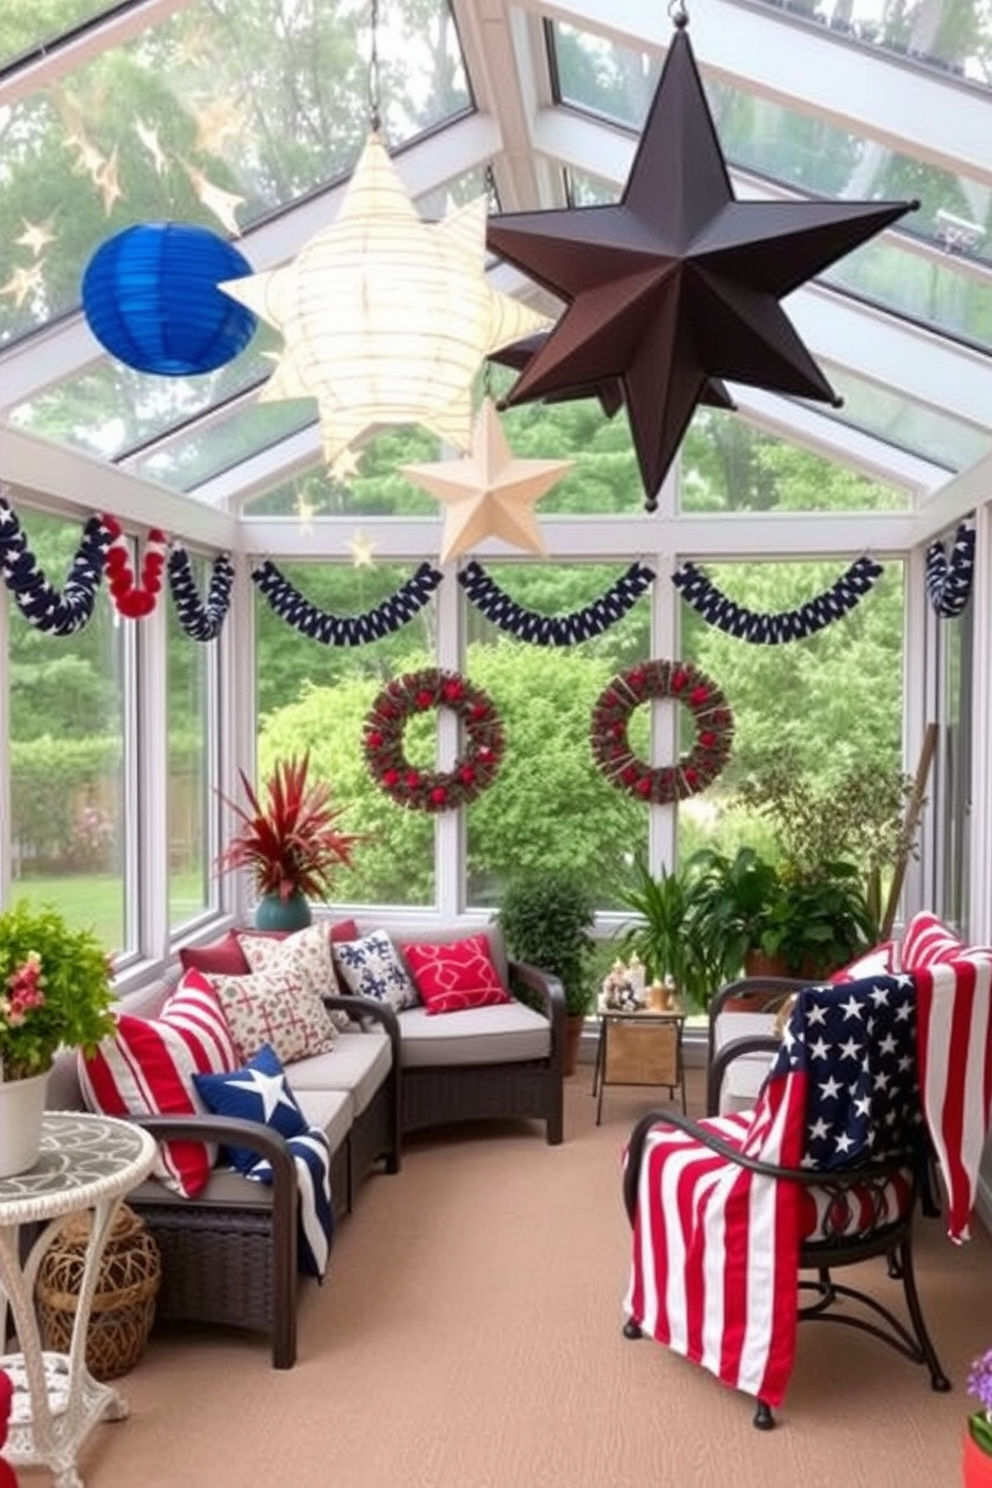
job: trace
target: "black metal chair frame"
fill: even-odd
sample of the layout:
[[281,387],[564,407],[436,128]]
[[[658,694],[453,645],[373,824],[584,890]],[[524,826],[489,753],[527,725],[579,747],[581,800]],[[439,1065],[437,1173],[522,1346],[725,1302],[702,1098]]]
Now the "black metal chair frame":
[[[640,1169],[648,1136],[653,1126],[663,1124],[682,1130],[711,1150],[753,1172],[827,1192],[842,1212],[847,1193],[854,1189],[875,1193],[877,1214],[885,1186],[897,1172],[911,1173],[911,1191],[903,1213],[896,1221],[875,1226],[857,1235],[829,1234],[800,1242],[799,1271],[815,1271],[816,1280],[799,1277],[799,1291],[813,1293],[813,1300],[798,1307],[800,1321],[831,1321],[869,1333],[915,1364],[926,1364],[934,1391],[951,1389],[927,1330],[915,1281],[912,1253],[913,1222],[921,1192],[928,1191],[928,1147],[924,1139],[883,1161],[830,1172],[785,1168],[743,1155],[733,1144],[676,1111],[660,1110],[647,1113],[636,1125],[629,1142],[623,1182],[624,1204],[630,1224],[634,1225]],[[889,1276],[902,1281],[908,1324],[874,1297],[833,1280],[832,1271],[879,1256],[887,1258]],[[776,1038],[756,1036],[733,1041],[722,1048],[711,1066],[712,1086],[717,1098],[726,1068],[742,1054],[778,1049]],[[759,1398],[754,1417],[754,1426],[769,1431],[776,1423],[770,1406]],[[831,1309],[839,1302],[855,1302],[867,1315]],[[628,1319],[623,1334],[632,1339],[642,1336],[638,1323]],[[827,1207],[828,1215],[836,1208],[832,1201]]]

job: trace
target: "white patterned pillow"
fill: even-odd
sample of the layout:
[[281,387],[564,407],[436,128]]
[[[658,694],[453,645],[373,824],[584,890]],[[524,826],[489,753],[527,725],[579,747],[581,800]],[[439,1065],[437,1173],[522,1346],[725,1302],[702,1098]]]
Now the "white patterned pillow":
[[[313,924],[284,938],[269,937],[255,933],[238,934],[238,942],[252,972],[275,971],[286,975],[299,984],[303,995],[320,999],[325,995],[338,995],[339,989],[327,925]],[[346,1012],[331,1009],[327,1014],[335,1027],[348,1028],[350,1020]]]
[[359,940],[334,943],[333,952],[339,974],[350,992],[385,1003],[397,1011],[419,1005],[420,999],[413,982],[395,946],[387,933],[381,930],[372,932]]
[[216,976],[207,978],[215,990],[234,1039],[239,1062],[246,1063],[266,1044],[270,1044],[283,1064],[332,1050],[336,1037],[336,1029],[319,996],[281,970],[255,972],[247,976]]

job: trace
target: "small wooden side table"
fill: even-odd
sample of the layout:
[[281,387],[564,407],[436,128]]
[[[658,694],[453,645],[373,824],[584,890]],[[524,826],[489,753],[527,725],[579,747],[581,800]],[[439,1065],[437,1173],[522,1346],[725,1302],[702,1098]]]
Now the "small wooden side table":
[[682,1110],[686,1112],[686,1093],[682,1043],[685,1015],[679,1012],[647,1010],[608,1010],[601,1013],[592,1091],[595,1096],[598,1092],[596,1124],[600,1125],[604,1086],[609,1085],[639,1085],[668,1087],[670,1099],[675,1100],[676,1090],[680,1091]]
[[[53,1472],[56,1488],[83,1488],[76,1464],[78,1449],[91,1428],[100,1420],[126,1417],[127,1403],[115,1388],[93,1379],[85,1360],[89,1315],[104,1246],[123,1196],[147,1176],[153,1165],[158,1144],[136,1124],[89,1113],[47,1113],[44,1118],[40,1159],[28,1172],[0,1180],[0,1324],[6,1337],[7,1309],[12,1313],[20,1352],[0,1356],[0,1365],[14,1382],[14,1398],[5,1452],[12,1465],[45,1465]],[[90,1210],[93,1217],[69,1353],[43,1350],[33,1300],[39,1263],[65,1216]],[[44,1227],[22,1261],[20,1227],[41,1223]]]

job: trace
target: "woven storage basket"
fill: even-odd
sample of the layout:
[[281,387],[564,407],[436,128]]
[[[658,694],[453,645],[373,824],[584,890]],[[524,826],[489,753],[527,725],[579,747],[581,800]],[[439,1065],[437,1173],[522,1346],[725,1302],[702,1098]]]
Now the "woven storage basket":
[[[94,1378],[105,1382],[126,1373],[142,1355],[154,1319],[155,1299],[161,1280],[160,1249],[138,1215],[126,1205],[119,1206],[101,1261],[87,1331],[86,1364]],[[64,1354],[70,1347],[92,1222],[89,1214],[69,1217],[41,1260],[36,1282],[35,1297],[43,1348]]]

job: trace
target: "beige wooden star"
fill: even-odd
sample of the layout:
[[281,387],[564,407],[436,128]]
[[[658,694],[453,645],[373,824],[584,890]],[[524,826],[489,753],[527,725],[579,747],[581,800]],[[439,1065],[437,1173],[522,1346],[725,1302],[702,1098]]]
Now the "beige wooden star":
[[574,465],[574,461],[517,459],[509,448],[493,400],[485,398],[474,421],[471,451],[466,457],[434,463],[400,466],[400,472],[446,505],[441,563],[471,550],[488,536],[498,537],[515,546],[543,554],[547,551],[533,511],[534,504]]

